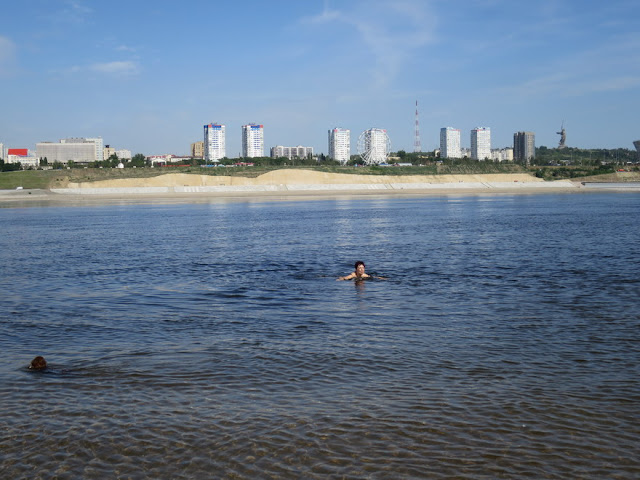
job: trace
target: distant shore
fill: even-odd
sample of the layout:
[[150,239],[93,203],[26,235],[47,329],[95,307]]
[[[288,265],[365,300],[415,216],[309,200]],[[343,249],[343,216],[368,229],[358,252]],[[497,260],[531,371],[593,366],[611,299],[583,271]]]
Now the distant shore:
[[625,191],[640,191],[640,184],[592,184],[566,180],[547,182],[527,174],[453,175],[378,176],[325,173],[301,170],[278,170],[255,178],[221,177],[187,174],[170,174],[149,178],[131,178],[79,183],[70,183],[64,188],[0,191],[0,204],[6,207],[15,204],[19,206],[40,205],[100,205],[137,203],[202,203],[255,200],[304,200],[336,198],[388,196],[404,197],[427,196],[456,196],[510,194],[567,193],[599,191],[603,188]]

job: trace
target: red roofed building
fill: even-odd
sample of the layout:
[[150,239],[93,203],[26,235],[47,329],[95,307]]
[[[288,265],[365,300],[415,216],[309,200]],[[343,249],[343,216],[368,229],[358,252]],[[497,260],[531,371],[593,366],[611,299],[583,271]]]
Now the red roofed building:
[[25,157],[28,156],[28,149],[18,148],[9,148],[7,152],[7,155],[12,155]]
[[23,169],[28,167],[37,168],[39,164],[38,160],[36,157],[29,154],[29,149],[23,148],[8,148],[6,153],[5,163],[20,163]]

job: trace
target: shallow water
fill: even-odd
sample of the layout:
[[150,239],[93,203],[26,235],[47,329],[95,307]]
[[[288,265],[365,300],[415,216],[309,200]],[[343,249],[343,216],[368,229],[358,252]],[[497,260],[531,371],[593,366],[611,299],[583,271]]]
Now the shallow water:
[[[638,410],[640,399],[640,297],[638,229],[640,195],[594,192],[588,195],[538,195],[330,200],[302,202],[1,209],[0,340],[4,359],[0,366],[0,478],[636,478],[640,476]],[[336,282],[359,258],[387,281]],[[47,372],[29,372],[25,366],[39,353],[51,364]]]

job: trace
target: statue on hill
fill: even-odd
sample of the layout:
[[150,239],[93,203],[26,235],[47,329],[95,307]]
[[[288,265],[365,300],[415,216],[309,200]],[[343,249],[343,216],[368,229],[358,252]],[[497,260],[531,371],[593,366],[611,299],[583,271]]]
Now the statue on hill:
[[561,127],[561,131],[557,132],[555,132],[561,136],[558,147],[559,149],[566,148],[565,141],[566,143],[566,131],[564,127],[564,122],[563,122]]

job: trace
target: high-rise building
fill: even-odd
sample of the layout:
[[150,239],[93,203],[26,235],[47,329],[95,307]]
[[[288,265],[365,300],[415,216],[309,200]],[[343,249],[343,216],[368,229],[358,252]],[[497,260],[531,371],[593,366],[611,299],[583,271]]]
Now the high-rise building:
[[349,129],[339,128],[335,128],[328,131],[328,152],[328,157],[343,164],[348,162],[351,154],[350,131]]
[[0,143],[0,159],[4,159],[5,156],[4,147],[3,143]]
[[450,127],[445,127],[440,129],[440,144],[441,158],[462,158],[461,149],[461,137],[460,130]]
[[637,140],[633,142],[633,143],[637,151],[638,157],[638,161],[640,161],[640,140]]
[[61,139],[59,143],[47,142],[41,142],[36,144],[36,158],[46,158],[50,164],[55,161],[66,163],[70,160],[77,163],[87,163],[104,160],[104,146],[102,138],[73,138]]
[[514,135],[514,160],[520,162],[529,163],[535,156],[535,134],[532,132],[516,132]]
[[226,157],[226,137],[225,135],[226,129],[225,125],[219,124],[211,123],[204,126],[204,140],[203,144],[204,154],[204,159],[206,163],[214,162],[215,163],[219,162],[222,158]]
[[248,158],[259,157],[264,157],[264,142],[263,125],[254,124],[242,125],[242,157]]
[[[83,141],[93,142],[95,146],[95,155],[96,161],[103,161],[104,159],[103,153],[104,149],[104,145],[103,140],[100,136],[96,138],[88,138],[70,139],[66,139],[72,142],[76,141],[80,141],[85,140]],[[62,140],[60,141],[65,143]]]
[[471,130],[471,158],[478,160],[491,159],[491,139],[490,128],[486,127],[478,127],[475,129]]
[[365,131],[360,135],[358,142],[358,150],[365,164],[369,165],[374,164],[386,163],[390,148],[390,141],[386,129],[372,128]]

